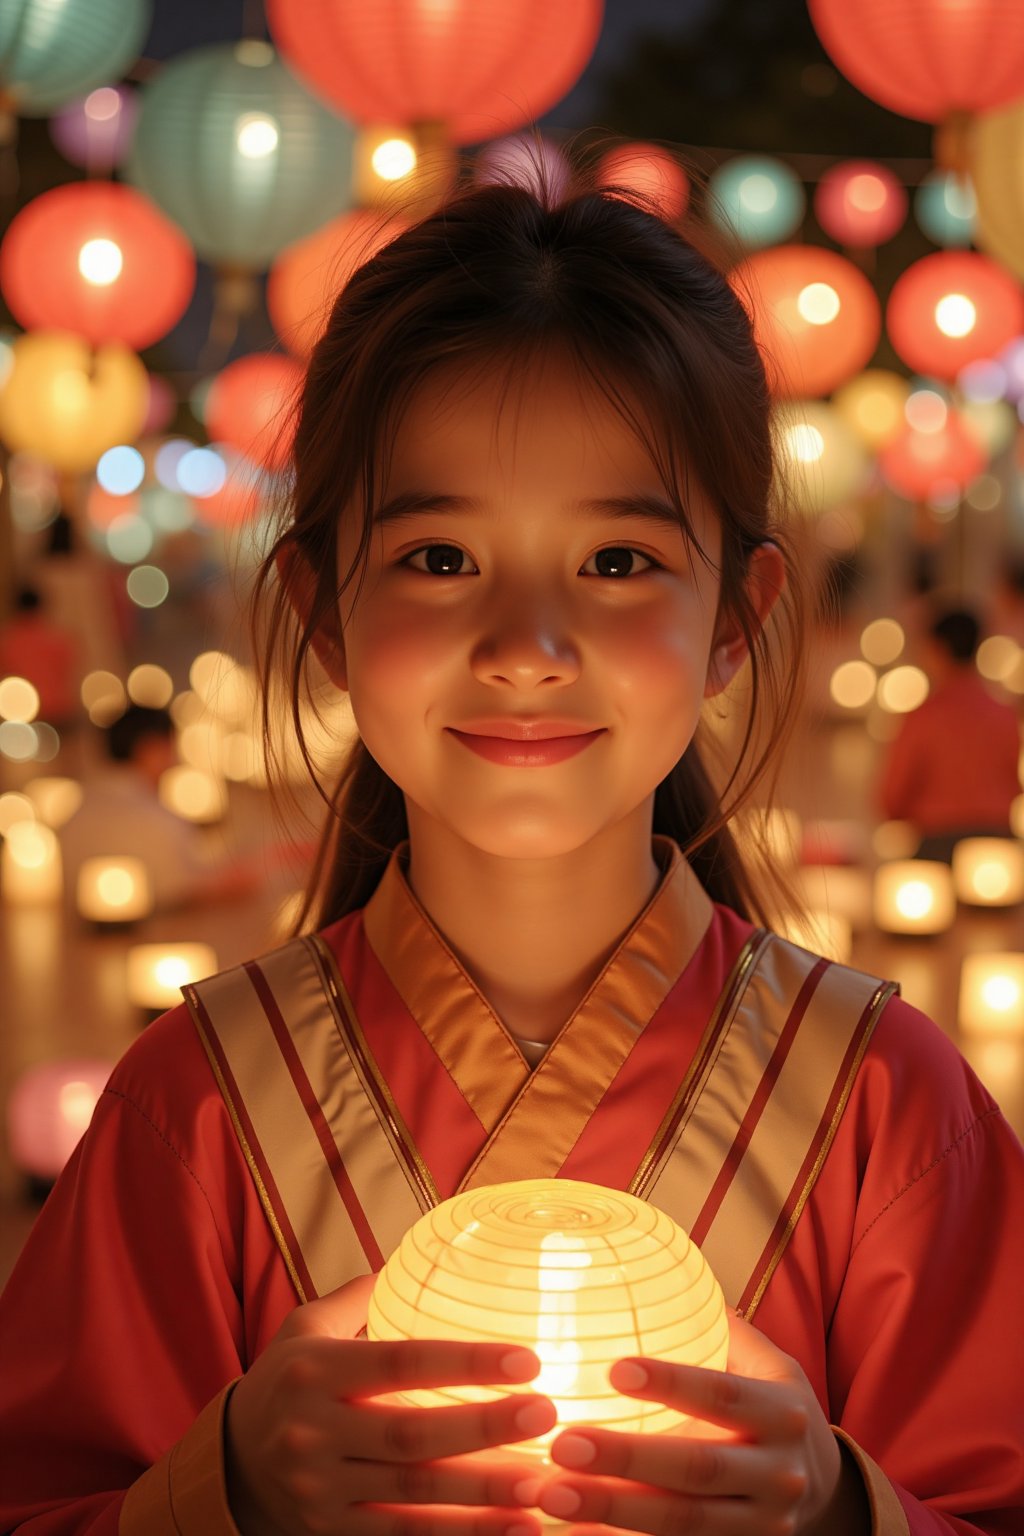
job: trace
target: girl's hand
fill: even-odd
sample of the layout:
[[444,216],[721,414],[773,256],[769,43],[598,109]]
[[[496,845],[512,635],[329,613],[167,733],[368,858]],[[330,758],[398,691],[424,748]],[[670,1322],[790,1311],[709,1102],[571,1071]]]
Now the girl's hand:
[[568,1430],[552,1441],[552,1461],[572,1473],[545,1481],[539,1500],[540,1509],[575,1524],[599,1524],[662,1536],[699,1532],[706,1536],[867,1536],[871,1528],[867,1497],[855,1465],[847,1463],[800,1366],[744,1320],[730,1312],[730,1351],[726,1373],[650,1360],[618,1362],[611,1370],[611,1384],[628,1396],[661,1403],[693,1415],[696,1421],[677,1434],[646,1436],[586,1428]]
[[467,1345],[444,1342],[369,1342],[354,1337],[364,1324],[373,1277],[363,1277],[318,1300],[298,1307],[231,1392],[226,1419],[226,1460],[229,1506],[243,1536],[392,1536],[396,1532],[488,1536],[537,1536],[540,1523],[520,1506],[535,1502],[537,1478],[523,1490],[525,1471],[493,1459],[446,1460],[530,1437],[553,1427],[557,1414],[549,1400],[532,1394],[431,1410],[366,1401],[403,1388],[530,1381],[539,1373],[540,1362],[530,1351],[497,1345]]

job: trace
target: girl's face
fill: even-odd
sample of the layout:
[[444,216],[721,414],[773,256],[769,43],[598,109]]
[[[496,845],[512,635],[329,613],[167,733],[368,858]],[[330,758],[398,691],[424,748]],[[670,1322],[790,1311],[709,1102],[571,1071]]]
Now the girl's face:
[[[414,496],[421,509],[376,523],[361,591],[353,580],[341,601],[343,653],[336,653],[331,672],[348,691],[366,748],[405,794],[412,829],[425,816],[484,853],[511,858],[547,858],[579,848],[629,815],[652,809],[655,790],[692,739],[704,695],[721,687],[744,657],[715,633],[721,534],[713,508],[697,493],[687,509],[710,566],[690,549],[669,505],[658,522],[633,504],[638,497],[665,502],[661,481],[645,450],[597,387],[580,383],[565,364],[551,360],[532,368],[499,411],[503,379],[434,374],[415,394],[397,435],[382,504]],[[597,735],[575,755],[540,766],[516,766],[483,758],[453,731],[496,719],[533,722],[555,717]],[[358,546],[352,516],[341,518],[339,586]],[[714,651],[717,676],[708,681]]]

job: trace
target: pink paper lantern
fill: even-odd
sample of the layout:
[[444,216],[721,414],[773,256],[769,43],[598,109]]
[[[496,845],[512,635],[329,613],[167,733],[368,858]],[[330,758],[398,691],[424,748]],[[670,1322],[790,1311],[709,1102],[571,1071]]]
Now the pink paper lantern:
[[875,247],[890,239],[901,227],[907,215],[908,200],[906,190],[888,168],[868,161],[848,161],[830,168],[818,184],[814,198],[814,210],[819,223],[827,235],[838,243],[854,249]]
[[24,1174],[48,1182],[56,1179],[85,1131],[113,1067],[113,1062],[72,1058],[64,1061],[43,1063],[27,1069],[16,1081],[11,1091],[7,1108],[8,1139],[12,1161]]

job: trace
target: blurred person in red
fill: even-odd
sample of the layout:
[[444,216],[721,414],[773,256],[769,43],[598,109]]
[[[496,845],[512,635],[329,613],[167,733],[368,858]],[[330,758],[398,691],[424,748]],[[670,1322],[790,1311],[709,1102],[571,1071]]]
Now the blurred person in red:
[[51,724],[63,727],[75,717],[78,707],[79,652],[74,633],[50,616],[37,589],[26,584],[17,591],[13,615],[0,628],[0,677],[13,676],[24,678],[34,686],[39,696],[39,718]]
[[1020,736],[1016,709],[992,696],[974,664],[982,628],[975,614],[960,607],[937,612],[926,637],[923,660],[932,688],[923,705],[906,715],[885,757],[878,787],[878,807],[885,818],[910,822],[921,834],[917,857],[950,862],[954,843],[969,836],[1011,836],[1011,803],[1021,790],[1018,767]]

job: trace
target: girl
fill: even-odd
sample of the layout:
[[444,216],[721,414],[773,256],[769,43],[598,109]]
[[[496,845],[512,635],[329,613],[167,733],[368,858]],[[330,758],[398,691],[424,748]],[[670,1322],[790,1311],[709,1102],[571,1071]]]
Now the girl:
[[[313,900],[318,933],[198,986],[129,1050],[35,1228],[0,1309],[0,1527],[38,1536],[536,1534],[539,1510],[585,1527],[657,1533],[1002,1536],[1024,1529],[1019,1285],[1024,1259],[1024,1156],[996,1106],[942,1034],[876,979],[829,963],[772,935],[734,818],[793,711],[796,668],[785,537],[773,520],[769,395],[747,314],[716,266],[630,194],[578,189],[559,205],[512,186],[461,193],[366,262],[340,296],[310,365],[298,419],[292,512],[264,569],[270,655],[290,654],[295,719],[310,652],[352,703],[360,734],[336,786]],[[576,1428],[553,1439],[551,1473],[525,1477],[493,1450],[553,1426],[554,1406],[529,1390],[537,1357],[488,1345],[368,1343],[360,1337],[372,1275],[422,1211],[463,1187],[556,1174],[631,1190],[670,1212],[700,1243],[734,1308],[727,1373],[627,1360],[613,1369],[617,1389],[694,1414],[691,1435],[656,1439]],[[746,735],[723,791],[713,788],[700,716],[749,660]],[[374,1401],[402,1385],[519,1383],[498,1401],[430,1411]]]

